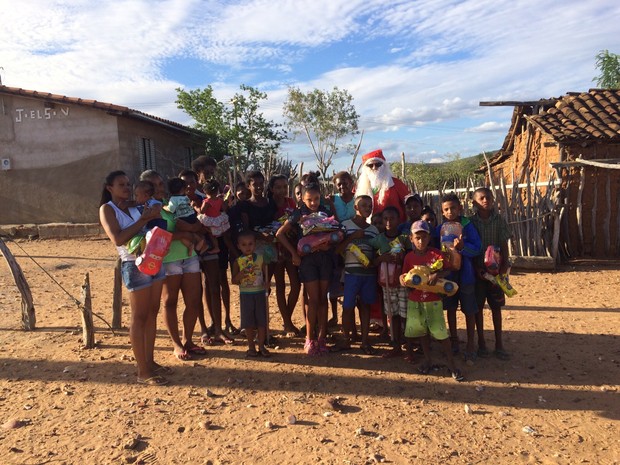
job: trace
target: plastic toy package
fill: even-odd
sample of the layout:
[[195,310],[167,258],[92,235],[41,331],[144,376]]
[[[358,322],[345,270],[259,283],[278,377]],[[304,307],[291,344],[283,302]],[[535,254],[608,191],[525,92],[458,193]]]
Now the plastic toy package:
[[297,245],[297,250],[300,255],[306,255],[321,250],[328,250],[333,245],[341,241],[345,234],[340,230],[333,230],[330,232],[326,232],[316,233],[305,236],[301,239],[299,241]]
[[440,230],[440,238],[441,250],[444,256],[445,264],[445,269],[456,270],[460,270],[462,262],[462,258],[460,252],[454,247],[454,240],[460,238],[463,229],[461,223],[454,221],[447,221],[442,224]]
[[482,275],[486,279],[500,287],[507,297],[511,297],[517,294],[517,290],[513,288],[509,282],[509,273],[504,274],[500,274],[499,271],[501,263],[501,256],[500,247],[489,245],[486,250],[484,256],[484,264],[487,271]]
[[146,245],[142,254],[136,260],[136,265],[141,272],[150,275],[156,275],[161,268],[163,259],[168,252],[172,239],[172,233],[158,227],[155,227],[146,234]]
[[349,244],[348,249],[362,265],[362,266],[367,267],[370,265],[370,260],[358,246],[354,244]]

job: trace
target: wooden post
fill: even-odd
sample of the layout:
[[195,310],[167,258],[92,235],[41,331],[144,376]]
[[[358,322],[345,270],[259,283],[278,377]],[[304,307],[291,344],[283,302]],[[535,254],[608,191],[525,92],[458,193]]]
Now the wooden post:
[[406,178],[405,161],[405,156],[404,152],[401,152],[401,178],[403,182],[406,182]]
[[89,277],[89,273],[86,273],[82,287],[82,296],[83,300],[80,308],[82,320],[83,331],[83,335],[82,339],[84,348],[91,349],[95,347],[95,340],[91,298]]
[[556,264],[558,263],[559,253],[558,255],[559,241],[560,233],[561,221],[565,208],[563,205],[558,211],[554,212],[554,216],[553,235],[552,241],[551,254]]
[[116,263],[114,271],[114,278],[113,301],[113,308],[112,329],[120,329],[122,324],[122,296],[121,259],[119,258]]
[[22,326],[24,330],[31,331],[35,329],[36,321],[36,315],[31,292],[28,284],[21,268],[15,259],[9,248],[6,245],[0,237],[0,251],[5,258],[10,269],[14,280],[22,296]]

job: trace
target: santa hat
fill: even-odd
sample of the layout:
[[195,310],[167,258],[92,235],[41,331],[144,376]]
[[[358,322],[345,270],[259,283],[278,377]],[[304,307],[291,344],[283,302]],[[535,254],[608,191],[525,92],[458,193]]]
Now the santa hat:
[[377,162],[378,161],[385,163],[386,160],[381,149],[380,149],[368,153],[362,156],[362,162],[365,166],[369,161]]

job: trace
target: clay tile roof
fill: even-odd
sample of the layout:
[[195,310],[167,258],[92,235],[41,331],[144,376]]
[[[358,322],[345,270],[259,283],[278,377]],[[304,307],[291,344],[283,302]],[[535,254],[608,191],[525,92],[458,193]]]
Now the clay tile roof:
[[578,143],[590,141],[605,142],[620,142],[620,90],[600,89],[592,89],[586,93],[570,93],[559,99],[554,106],[539,114],[527,116],[528,120],[545,132],[551,135],[557,142],[565,143]]
[[179,130],[192,133],[198,135],[202,135],[196,130],[184,125],[136,110],[127,107],[99,101],[66,96],[58,94],[47,93],[0,85],[0,93],[16,95],[40,99],[49,102],[65,104],[72,104],[86,106],[98,109],[121,116],[124,116],[148,121],[152,123],[168,127],[172,127]]

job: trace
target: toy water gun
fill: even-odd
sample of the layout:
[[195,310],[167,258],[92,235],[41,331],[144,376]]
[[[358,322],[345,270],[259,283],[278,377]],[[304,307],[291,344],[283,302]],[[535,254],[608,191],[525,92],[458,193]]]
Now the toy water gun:
[[441,250],[444,256],[446,269],[455,270],[460,270],[462,262],[462,257],[459,251],[454,247],[454,240],[459,238],[462,234],[463,229],[461,223],[456,221],[446,221],[441,225],[440,232],[440,238]]
[[354,244],[350,244],[348,248],[348,249],[355,257],[364,267],[368,267],[370,265],[370,261],[369,259],[362,251],[358,246]]
[[452,296],[458,291],[458,284],[452,281],[440,278],[432,285],[428,282],[430,276],[433,272],[429,266],[415,266],[401,277],[405,286],[423,291],[425,291]]
[[172,234],[169,232],[156,226],[152,230],[148,231],[145,237],[146,245],[142,254],[136,260],[136,265],[141,272],[150,275],[156,275],[161,268],[163,259],[168,252],[172,239]]
[[509,282],[507,274],[501,274],[493,275],[486,271],[482,276],[486,279],[500,287],[504,293],[508,297],[512,297],[517,294],[517,290],[513,288]]

